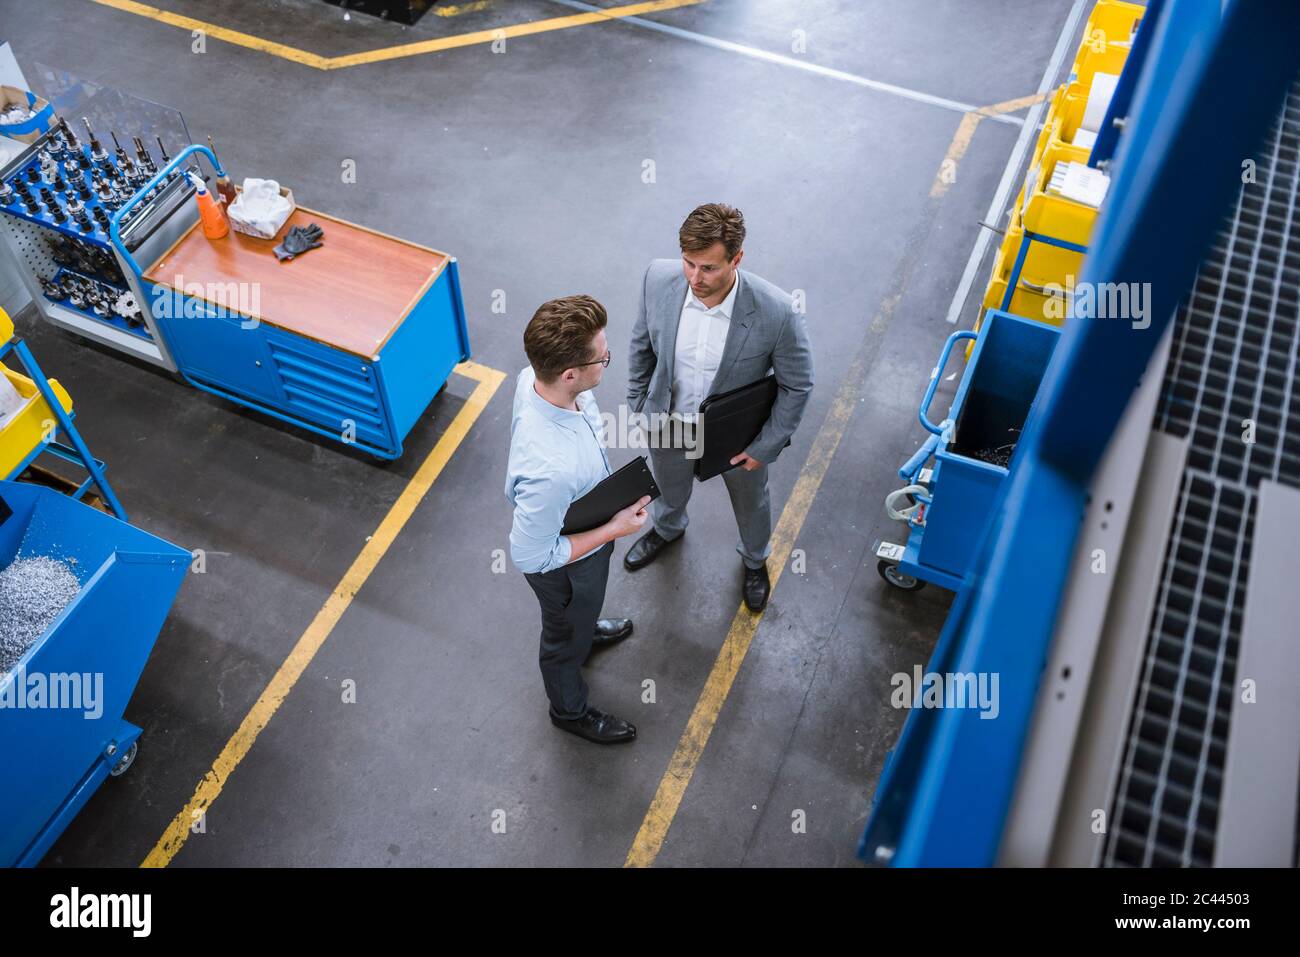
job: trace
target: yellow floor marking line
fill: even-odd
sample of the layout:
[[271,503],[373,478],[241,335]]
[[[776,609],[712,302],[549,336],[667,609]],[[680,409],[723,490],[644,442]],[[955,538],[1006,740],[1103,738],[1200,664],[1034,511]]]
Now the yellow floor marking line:
[[943,197],[955,179],[957,165],[967,150],[979,123],[985,117],[1001,115],[1027,108],[1046,99],[1047,93],[1026,96],[970,111],[964,115],[937,173],[929,194],[933,198]]
[[441,6],[433,8],[431,12],[436,16],[445,17],[453,17],[468,13],[477,12],[487,9],[492,5],[493,0],[475,0],[475,2]]
[[93,2],[154,20],[192,32],[199,31],[208,36],[232,44],[263,52],[319,69],[329,69],[329,58],[283,44],[263,39],[207,22],[160,9],[134,0],[91,0]]
[[[90,0],[95,3],[151,19],[192,32],[197,31],[228,43],[270,54],[321,70],[337,69],[390,60],[564,29],[700,4],[707,0],[653,0],[605,9],[597,13],[585,13],[539,20],[335,57],[327,57],[131,0]],[[466,4],[456,10],[461,13],[480,8],[478,4]]]
[[185,843],[198,816],[212,806],[228,780],[277,711],[452,456],[505,378],[505,373],[468,360],[456,366],[455,371],[478,382],[470,396],[387,513],[351,565],[199,783],[190,801],[175,817],[140,866],[144,867],[166,867]]
[[698,4],[704,0],[652,0],[613,8],[597,13],[584,13],[547,19],[413,43],[361,53],[331,58],[330,68],[339,68],[424,54],[454,48],[490,43],[494,41],[565,29]]
[[[625,867],[650,867],[655,861],[763,616],[752,612],[741,603],[695,707],[625,861]],[[773,533],[768,565],[773,593],[859,399],[870,351],[862,348],[841,383]],[[898,303],[896,296],[882,306],[882,314]]]

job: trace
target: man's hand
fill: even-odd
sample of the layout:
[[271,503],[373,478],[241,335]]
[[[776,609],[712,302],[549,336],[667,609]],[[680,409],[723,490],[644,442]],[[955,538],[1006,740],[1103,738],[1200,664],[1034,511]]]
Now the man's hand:
[[568,536],[570,543],[570,562],[575,561],[607,543],[635,532],[642,528],[647,519],[646,507],[651,500],[649,496],[643,496],[638,502],[618,512],[603,525],[591,530]]
[[608,523],[615,539],[640,531],[647,519],[646,507],[651,500],[649,496],[644,496],[634,504],[616,513]]
[[763,467],[763,463],[743,452],[741,452],[730,460],[730,465],[739,465],[747,471],[753,471]]

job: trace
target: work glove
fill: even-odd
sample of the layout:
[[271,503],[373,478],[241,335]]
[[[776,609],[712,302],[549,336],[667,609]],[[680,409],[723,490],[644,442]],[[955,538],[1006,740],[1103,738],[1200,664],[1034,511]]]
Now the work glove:
[[281,243],[272,249],[279,261],[291,260],[297,255],[322,246],[323,230],[316,223],[311,223],[307,227],[295,226],[290,229]]

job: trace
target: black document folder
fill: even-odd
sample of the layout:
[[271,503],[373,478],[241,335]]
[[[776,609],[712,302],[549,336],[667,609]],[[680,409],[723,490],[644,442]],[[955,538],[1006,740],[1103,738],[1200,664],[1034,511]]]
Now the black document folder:
[[572,503],[567,512],[561,534],[568,535],[591,530],[604,524],[618,512],[648,495],[653,500],[660,496],[660,492],[654,480],[644,455],[617,470],[603,480],[593,489]]
[[748,447],[759,434],[769,418],[778,393],[776,376],[770,375],[758,381],[722,394],[707,397],[700,406],[697,436],[702,443],[702,452],[695,462],[695,477],[701,482],[733,468],[729,461]]

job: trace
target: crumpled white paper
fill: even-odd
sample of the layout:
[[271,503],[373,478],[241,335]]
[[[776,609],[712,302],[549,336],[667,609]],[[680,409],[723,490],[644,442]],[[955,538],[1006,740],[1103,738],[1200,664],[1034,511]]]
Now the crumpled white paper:
[[6,376],[0,373],[0,427],[4,426],[12,416],[16,415],[26,404],[28,400],[19,393]]
[[280,184],[275,180],[244,178],[242,191],[227,210],[232,224],[238,231],[265,239],[273,238],[292,212],[292,207],[288,199],[280,193]]

